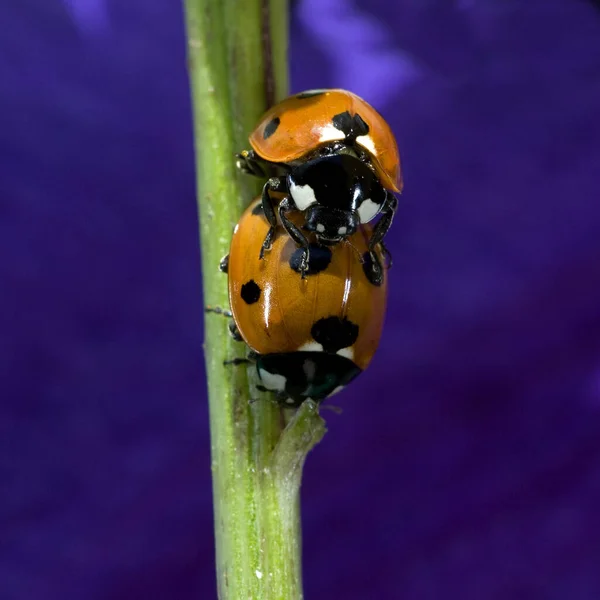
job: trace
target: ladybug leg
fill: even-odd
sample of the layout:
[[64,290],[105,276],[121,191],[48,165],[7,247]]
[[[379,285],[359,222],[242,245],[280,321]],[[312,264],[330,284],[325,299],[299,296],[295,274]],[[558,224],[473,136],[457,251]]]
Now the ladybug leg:
[[218,314],[226,317],[227,318],[232,318],[232,313],[230,310],[226,310],[219,307],[206,306],[205,308],[205,312]]
[[260,260],[264,259],[265,251],[269,251],[271,248],[272,242],[276,231],[274,227],[271,227],[269,230],[261,248],[259,255]]
[[289,408],[294,402],[285,391],[277,391],[271,390],[261,385],[255,385],[256,389],[261,392],[265,393],[269,393],[271,396],[272,402],[281,407],[285,407]]
[[229,262],[229,255],[226,255],[220,262],[219,266],[219,270],[224,273],[228,274]]
[[231,319],[228,326],[231,337],[236,341],[244,341],[233,319],[233,315],[231,311],[223,309],[219,307],[205,306],[205,312],[210,313],[218,314],[230,319]]
[[392,256],[389,250],[382,240],[380,243],[380,246],[385,257],[386,257],[388,270],[392,268],[393,264]]
[[276,232],[277,224],[277,220],[273,200],[269,193],[270,191],[283,192],[287,192],[287,187],[285,181],[280,178],[274,177],[268,180],[263,187],[262,194],[262,198],[261,202],[264,214],[270,226],[269,230],[260,250],[259,259],[263,260],[265,251],[270,250]]
[[290,169],[289,165],[270,162],[262,159],[252,150],[245,150],[240,153],[236,154],[236,168],[245,174],[261,178],[265,178],[288,173]]
[[235,341],[241,342],[244,340],[243,339],[234,321],[232,320],[231,319],[228,326],[229,332],[231,336]]
[[363,259],[363,268],[367,277],[372,285],[379,286],[383,283],[384,277],[384,271],[378,255],[372,250],[365,254],[369,259]]
[[297,226],[288,219],[285,213],[289,212],[295,208],[291,203],[290,197],[285,197],[280,203],[278,209],[278,213],[282,224],[284,228],[297,245],[303,249],[303,255],[301,260],[299,269],[302,277],[304,279],[308,270],[310,257],[309,250],[309,244],[308,240]]
[[263,260],[265,251],[270,250],[276,230],[277,222],[275,211],[272,198],[270,197],[269,190],[272,189],[271,184],[275,183],[270,180],[263,186],[262,195],[262,201],[261,201],[264,214],[270,226],[269,230],[260,250],[259,259]]
[[[388,192],[386,195],[386,199],[382,208],[382,217],[375,227],[369,242],[369,249],[371,253],[377,245],[381,243],[391,226],[398,204],[397,198]],[[383,252],[391,259],[391,255],[383,245]]]
[[240,153],[236,154],[236,166],[242,173],[262,178],[268,176],[263,167],[263,162],[258,158],[253,150],[249,151],[245,150]]
[[237,366],[243,364],[248,364],[252,362],[247,358],[235,358],[229,360],[223,361],[223,365],[228,366]]
[[379,244],[383,253],[386,257],[388,262],[387,269],[391,268],[392,262],[391,254],[383,242],[384,237],[390,228],[395,213],[397,209],[398,200],[391,194],[387,192],[385,201],[382,210],[382,217],[375,227],[369,242],[370,268],[369,277],[370,281],[376,285],[380,285],[383,280],[383,267],[375,251],[376,246]]
[[257,355],[254,351],[250,351],[245,358],[236,358],[224,361],[222,365],[229,366],[236,366],[244,364],[252,364],[256,362]]

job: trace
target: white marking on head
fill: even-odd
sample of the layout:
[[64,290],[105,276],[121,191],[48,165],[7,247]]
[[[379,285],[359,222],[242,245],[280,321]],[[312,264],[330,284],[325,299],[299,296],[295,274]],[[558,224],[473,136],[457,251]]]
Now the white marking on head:
[[347,232],[347,227],[343,226],[338,229],[338,234],[341,235],[345,235]]
[[334,395],[340,392],[344,389],[344,386],[337,386],[329,395],[329,397]]
[[376,156],[377,154],[373,138],[369,134],[365,135],[356,137],[356,142],[363,147],[373,155]]
[[351,360],[354,360],[354,351],[352,347],[349,347],[341,349],[340,350],[336,352],[336,354],[342,356]]
[[319,223],[318,225],[317,223],[316,230],[317,232],[321,233],[325,231],[325,226],[323,224]]
[[319,139],[320,143],[335,141],[344,140],[345,138],[345,133],[330,123],[321,129],[321,135]]
[[357,210],[359,217],[361,223],[366,223],[372,220],[379,212],[381,208],[381,205],[374,202],[371,199],[367,198],[360,204]]
[[292,404],[294,403],[294,399],[292,398],[287,398],[286,401],[287,404]]
[[303,211],[313,204],[317,202],[313,189],[308,185],[296,185],[292,182],[290,186],[290,193],[298,210]]
[[286,379],[283,375],[275,374],[271,373],[263,369],[259,369],[259,376],[266,389],[273,391],[285,391]]
[[318,343],[313,341],[314,342],[308,342],[299,347],[297,351],[306,352],[323,352],[323,347],[322,345]]

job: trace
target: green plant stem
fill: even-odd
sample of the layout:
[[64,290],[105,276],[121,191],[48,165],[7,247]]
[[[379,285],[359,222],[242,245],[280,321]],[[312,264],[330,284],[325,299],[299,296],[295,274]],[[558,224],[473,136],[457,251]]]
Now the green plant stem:
[[[314,403],[308,401],[290,419],[272,402],[255,391],[255,374],[241,367],[223,366],[223,360],[244,356],[244,346],[230,339],[226,321],[219,315],[207,313],[205,321],[205,353],[209,398],[218,591],[220,600],[294,600],[302,598],[299,493],[303,464],[308,452],[323,436],[325,428]],[[188,40],[188,57],[193,106],[204,296],[207,305],[224,307],[228,305],[226,276],[218,271],[219,260],[228,253],[232,231],[243,209],[258,192],[261,183],[236,172],[234,154],[247,147],[247,135],[270,102],[282,98],[287,92],[287,10],[285,0],[184,0]]]

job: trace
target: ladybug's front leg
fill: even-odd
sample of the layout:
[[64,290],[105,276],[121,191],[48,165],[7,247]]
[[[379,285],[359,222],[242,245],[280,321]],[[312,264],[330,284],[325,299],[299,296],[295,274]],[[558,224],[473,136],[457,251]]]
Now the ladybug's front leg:
[[264,184],[262,192],[262,198],[261,202],[264,214],[270,226],[269,230],[260,250],[259,259],[263,260],[265,251],[270,250],[276,232],[277,224],[277,220],[275,211],[274,202],[270,195],[269,191],[282,192],[287,192],[287,187],[286,180],[278,177],[272,177]]
[[309,252],[309,244],[308,240],[297,226],[288,219],[285,213],[290,211],[296,209],[289,197],[285,197],[280,203],[278,209],[278,213],[282,224],[284,228],[297,245],[303,249],[303,255],[301,260],[299,269],[302,277],[304,279],[308,270],[310,257]]
[[387,192],[382,211],[382,217],[375,227],[369,242],[370,265],[371,273],[370,277],[372,281],[383,282],[383,268],[375,251],[376,246],[379,244],[383,254],[387,257],[388,269],[392,267],[392,257],[383,240],[391,226],[394,215],[397,209],[398,201],[391,193]]
[[248,151],[244,150],[240,153],[236,154],[236,167],[242,172],[249,175],[262,178],[267,177],[267,173],[266,164],[260,159],[257,156],[253,150]]
[[383,252],[388,259],[388,264],[390,268],[392,264],[392,258],[390,253],[382,241],[392,225],[393,218],[396,212],[398,204],[397,198],[387,191],[385,200],[382,209],[382,217],[375,227],[369,242],[369,250],[374,258],[374,250],[377,245],[380,244]]
[[380,243],[380,246],[383,253],[387,260],[387,268],[390,269],[392,268],[393,264],[392,256],[389,250],[382,240]]
[[381,210],[382,217],[375,227],[369,242],[369,250],[373,251],[377,244],[381,243],[383,239],[389,230],[392,224],[393,218],[397,209],[398,201],[394,195],[386,191],[386,197]]
[[244,150],[236,155],[236,167],[245,174],[261,178],[264,178],[288,174],[290,167],[282,163],[276,163],[265,160],[260,157],[252,150]]

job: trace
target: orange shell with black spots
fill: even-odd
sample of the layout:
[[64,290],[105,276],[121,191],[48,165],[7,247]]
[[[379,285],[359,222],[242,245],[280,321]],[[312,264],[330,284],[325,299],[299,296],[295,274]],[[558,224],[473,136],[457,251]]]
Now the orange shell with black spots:
[[[366,255],[371,228],[364,225],[345,242],[331,246],[312,249],[308,275],[304,280],[294,267],[300,251],[288,234],[280,227],[270,249],[260,261],[259,252],[269,227],[258,198],[244,213],[234,231],[230,249],[228,271],[230,304],[234,320],[243,339],[252,350],[259,354],[284,353],[303,351],[330,351],[350,359],[363,371],[369,364],[378,346],[384,321],[387,296],[387,273],[384,267],[383,282],[379,286],[372,284],[360,259]],[[338,330],[323,336],[323,328],[334,323],[351,337],[338,343]],[[321,323],[320,336],[313,337],[316,323]],[[289,217],[301,224],[301,214]],[[381,251],[376,250],[381,264],[385,264]],[[324,346],[319,349],[319,340]]]
[[370,155],[372,164],[383,186],[393,192],[401,192],[403,187],[400,158],[396,139],[385,119],[370,105],[364,100],[351,92],[340,89],[306,91],[287,98],[270,109],[263,115],[249,138],[250,143],[255,152],[264,160],[275,163],[289,163],[300,160],[320,146],[331,142],[344,140],[345,134],[333,124],[334,117],[347,112],[352,116],[359,115],[369,128],[368,134],[357,137],[355,142]]

